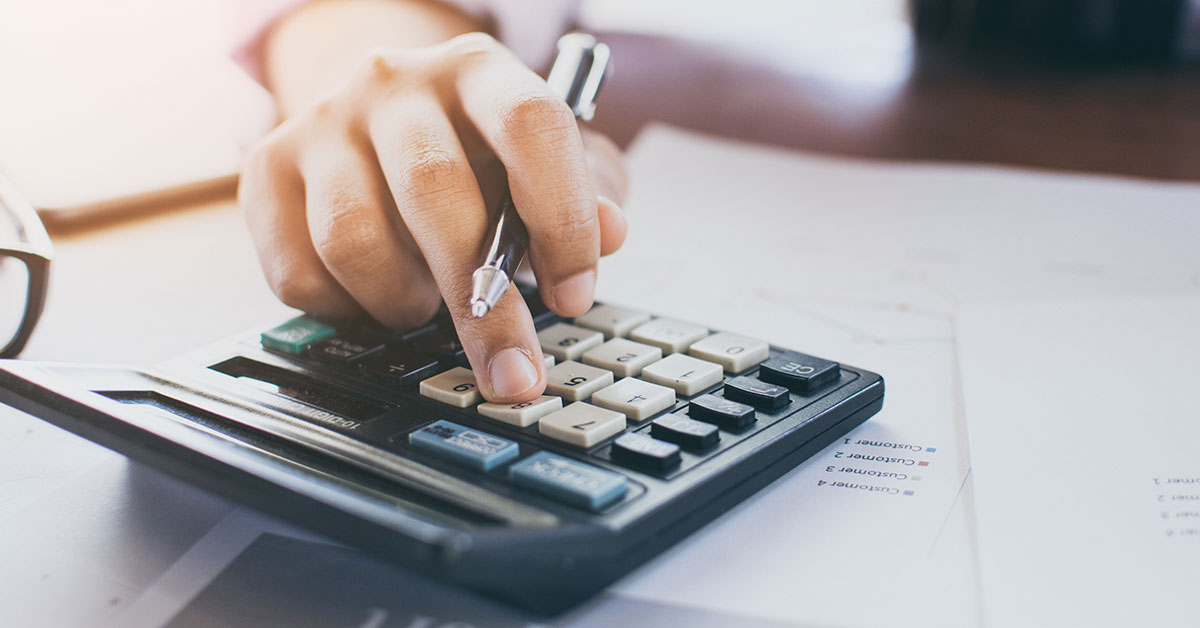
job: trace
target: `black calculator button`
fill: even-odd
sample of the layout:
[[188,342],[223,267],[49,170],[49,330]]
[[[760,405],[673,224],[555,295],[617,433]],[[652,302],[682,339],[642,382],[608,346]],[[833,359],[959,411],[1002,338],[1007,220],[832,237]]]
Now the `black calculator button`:
[[654,438],[676,444],[689,451],[704,451],[716,445],[719,438],[719,431],[716,425],[696,420],[677,414],[669,414],[654,420],[651,424],[650,433]]
[[435,320],[422,326],[403,332],[400,337],[405,341],[411,341],[416,338],[425,334],[430,333],[438,329],[440,325],[439,321]]
[[741,376],[733,378],[726,382],[724,392],[726,399],[751,405],[761,410],[776,410],[789,404],[791,400],[789,391],[786,387],[762,381],[752,377]]
[[759,378],[766,382],[781,385],[799,393],[807,393],[837,380],[840,373],[840,368],[838,363],[795,352],[786,352],[777,357],[760,364]]
[[352,339],[335,337],[323,340],[308,347],[307,352],[310,357],[322,363],[340,367],[348,367],[369,356],[382,352],[385,348],[384,344]]
[[743,429],[756,421],[755,409],[751,406],[711,394],[706,394],[693,399],[689,405],[688,413],[691,418],[713,424],[723,429],[733,431]]
[[368,356],[358,362],[359,373],[363,378],[378,384],[394,388],[399,388],[434,374],[440,365],[438,359],[427,354],[404,348],[395,348]]
[[658,474],[665,473],[680,465],[681,460],[680,447],[675,444],[656,439],[644,433],[626,433],[615,440],[612,446],[611,455],[614,462],[634,468]]
[[459,340],[451,322],[446,322],[434,330],[411,339],[417,351],[435,355],[459,365],[467,365],[465,350]]

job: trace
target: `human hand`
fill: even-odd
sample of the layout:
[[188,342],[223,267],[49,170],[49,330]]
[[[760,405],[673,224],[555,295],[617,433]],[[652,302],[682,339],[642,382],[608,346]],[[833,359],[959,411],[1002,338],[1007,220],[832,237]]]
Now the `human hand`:
[[510,52],[487,35],[472,32],[431,48],[382,50],[372,54],[347,83],[328,98],[287,120],[259,143],[246,160],[238,195],[264,272],[273,291],[287,305],[328,318],[349,319],[366,314],[390,328],[409,329],[431,320],[444,297],[483,395],[493,402],[532,400],[545,389],[546,375],[531,316],[517,290],[509,290],[486,318],[472,318],[469,305],[471,274],[479,263],[489,208],[494,206],[505,177],[530,238],[528,257],[547,307],[563,316],[583,314],[592,304],[598,257],[615,251],[623,242],[628,227],[619,205],[625,199],[626,179],[619,150],[603,136],[580,129],[566,104]]

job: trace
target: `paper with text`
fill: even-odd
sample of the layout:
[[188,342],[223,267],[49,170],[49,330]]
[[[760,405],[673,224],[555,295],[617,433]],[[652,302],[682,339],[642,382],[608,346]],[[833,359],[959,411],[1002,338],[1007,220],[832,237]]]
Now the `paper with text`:
[[884,410],[865,425],[619,585],[620,594],[723,612],[834,625],[965,626],[977,622],[975,579],[969,545],[958,544],[963,553],[928,559],[970,467],[961,423],[953,315],[962,303],[980,299],[1200,292],[1200,264],[1192,254],[1200,227],[1200,186],[981,167],[838,159],[719,140],[656,126],[642,133],[629,155],[634,187],[627,209],[631,230],[625,248],[601,265],[599,298],[766,339],[776,344],[877,371],[887,380]]
[[961,358],[974,478],[980,572],[987,626],[998,628],[1018,627],[1197,626],[1196,591],[1200,581],[1200,358],[1200,298],[1128,298],[1118,299],[992,305],[964,308],[960,323]]

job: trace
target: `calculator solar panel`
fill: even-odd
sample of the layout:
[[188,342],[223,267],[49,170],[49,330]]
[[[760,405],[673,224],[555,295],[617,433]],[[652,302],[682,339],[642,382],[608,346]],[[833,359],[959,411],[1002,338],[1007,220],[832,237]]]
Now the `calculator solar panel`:
[[571,608],[818,452],[881,409],[885,384],[876,374],[746,337],[625,307],[600,304],[575,319],[561,319],[542,305],[533,289],[524,289],[547,363],[549,387],[539,399],[515,404],[490,404],[482,398],[448,317],[402,335],[367,326],[335,327],[304,316],[212,346],[152,370],[15,362],[0,362],[0,400],[180,477],[446,580],[539,613],[554,614]]

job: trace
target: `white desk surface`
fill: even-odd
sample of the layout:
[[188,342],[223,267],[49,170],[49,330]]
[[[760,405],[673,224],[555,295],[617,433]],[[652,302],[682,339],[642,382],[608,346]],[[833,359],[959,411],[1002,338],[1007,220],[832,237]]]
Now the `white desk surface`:
[[[0,595],[0,625],[98,625],[115,616],[195,542],[232,510],[232,505],[26,415],[0,407]],[[239,211],[230,199],[97,228],[53,235],[56,250],[46,311],[22,359],[150,364],[286,313],[264,284]]]

